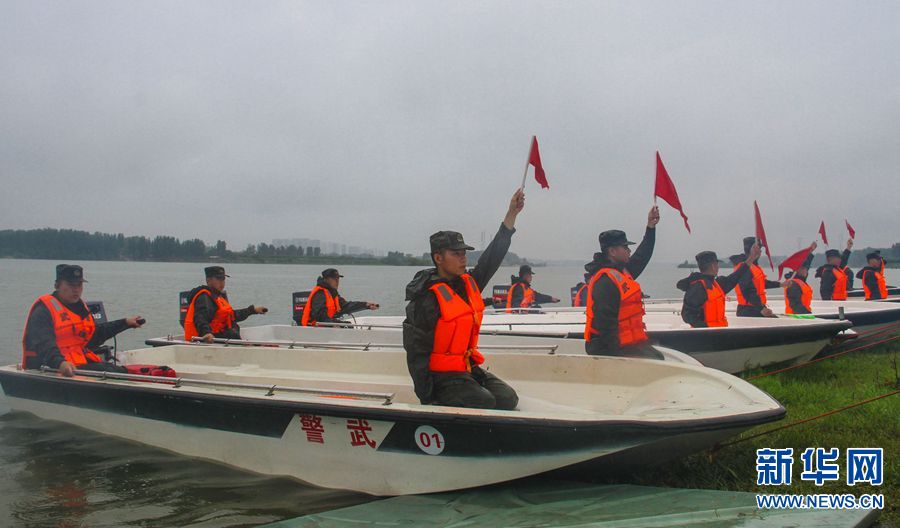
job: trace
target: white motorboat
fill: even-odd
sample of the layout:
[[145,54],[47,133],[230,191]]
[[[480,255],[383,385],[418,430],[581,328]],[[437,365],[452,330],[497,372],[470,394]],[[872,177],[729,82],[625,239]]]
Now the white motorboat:
[[[711,328],[692,328],[680,318],[680,305],[655,304],[648,306],[645,321],[649,337],[657,344],[687,354],[706,366],[732,373],[767,365],[800,363],[810,360],[831,343],[836,336],[850,328],[851,322],[836,320],[781,318],[741,318],[729,316],[729,327]],[[585,315],[583,310],[561,310],[542,313],[507,314],[503,312],[485,313],[481,330],[483,335],[566,337],[580,339],[584,336]],[[355,324],[370,327],[399,328],[404,317],[369,316],[355,318]]]
[[403,350],[344,350],[337,354],[333,348],[302,348],[202,345],[174,345],[119,353],[123,364],[168,365],[180,375],[176,378],[80,372],[70,379],[50,371],[22,370],[16,365],[0,367],[0,383],[10,408],[187,455],[212,460],[263,474],[289,476],[318,486],[354,490],[377,495],[427,493],[485,485],[561,469],[596,472],[598,467],[624,468],[634,464],[652,464],[708,447],[753,426],[782,418],[785,410],[779,403],[750,384],[714,369],[666,361],[556,354],[491,353],[485,366],[515,387],[521,398],[516,411],[485,410],[421,405],[412,390]]

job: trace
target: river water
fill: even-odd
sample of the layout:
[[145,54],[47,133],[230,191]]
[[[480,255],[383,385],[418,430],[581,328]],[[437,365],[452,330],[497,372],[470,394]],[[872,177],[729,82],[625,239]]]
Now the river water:
[[[347,492],[309,487],[293,480],[262,477],[56,423],[42,421],[27,415],[11,413],[0,399],[0,526],[31,527],[58,527],[171,526],[216,527],[252,526],[368,501],[371,497]],[[77,262],[85,267],[85,300],[102,300],[110,319],[142,314],[148,321],[144,328],[120,333],[116,341],[119,350],[143,347],[146,338],[179,333],[177,293],[202,283],[202,263]],[[243,325],[290,324],[291,292],[310,289],[324,266],[297,265],[227,264],[227,288],[233,306],[265,305],[270,313],[252,317]],[[56,261],[0,259],[0,361],[5,364],[17,363],[21,354],[21,335],[27,310],[36,297],[52,290]],[[418,268],[387,266],[343,266],[341,292],[346,299],[375,301],[382,306],[377,315],[402,315],[404,288]],[[534,289],[562,299],[567,306],[569,287],[581,280],[582,268],[573,266],[535,268]],[[640,278],[643,289],[653,297],[676,297],[675,282],[689,273],[671,263],[652,263]],[[494,283],[506,283],[516,268],[506,267],[497,272]],[[887,270],[889,283],[900,283],[900,270]]]

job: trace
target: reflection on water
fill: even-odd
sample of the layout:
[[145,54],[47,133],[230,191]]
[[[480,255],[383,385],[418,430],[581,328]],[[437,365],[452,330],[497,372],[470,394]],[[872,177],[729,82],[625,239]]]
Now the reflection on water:
[[0,467],[4,468],[4,478],[0,479],[0,514],[8,519],[2,526],[41,527],[89,527],[150,526],[228,527],[254,526],[309,513],[328,510],[372,500],[368,495],[309,487],[290,479],[262,477],[106,436],[64,424],[41,420],[24,413],[8,413],[0,418]]

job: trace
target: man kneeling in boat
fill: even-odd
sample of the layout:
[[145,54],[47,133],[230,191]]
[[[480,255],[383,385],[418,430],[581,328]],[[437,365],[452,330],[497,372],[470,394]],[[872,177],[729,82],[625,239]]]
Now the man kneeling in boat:
[[817,246],[816,242],[813,242],[810,247],[810,252],[803,263],[792,272],[787,273],[784,290],[785,296],[785,313],[789,315],[796,314],[811,314],[811,303],[813,296],[813,290],[807,283],[808,271],[814,257],[812,252]]
[[403,341],[407,354],[407,362],[416,393],[422,403],[462,407],[514,410],[519,400],[516,392],[503,381],[480,367],[484,359],[477,346],[484,305],[481,292],[499,268],[509,248],[516,218],[524,206],[524,193],[520,188],[512,197],[507,213],[496,235],[480,257],[474,269],[467,271],[466,251],[475,249],[465,243],[461,234],[453,231],[440,231],[430,236],[431,256],[436,268],[419,271],[406,287],[407,316],[403,324]]
[[140,327],[144,320],[139,316],[101,323],[95,323],[93,315],[82,299],[84,278],[82,266],[61,264],[56,267],[55,291],[36,299],[29,312],[23,337],[23,368],[34,369],[44,366],[57,369],[66,377],[73,376],[76,368],[81,369],[126,373],[126,369],[104,361],[92,351],[117,334],[127,329]]
[[[736,264],[735,271],[744,266],[750,268],[750,273],[743,275],[736,289],[738,304],[736,315],[740,317],[776,317],[772,311],[767,305],[766,289],[781,287],[783,283],[768,280],[764,271],[758,264],[758,256],[749,265],[744,262]],[[744,249],[744,255],[748,255],[752,246],[759,243],[755,237],[745,237],[743,241]]]
[[868,265],[862,269],[857,274],[857,278],[861,278],[866,300],[878,300],[887,298],[887,288],[884,275],[885,261],[878,250],[866,255]]
[[679,289],[685,292],[681,314],[683,320],[694,328],[719,327],[724,327],[728,326],[725,310],[725,295],[736,287],[741,278],[749,272],[749,264],[761,255],[758,244],[753,244],[744,265],[739,267],[728,276],[718,276],[720,262],[716,254],[711,251],[704,251],[697,254],[695,258],[698,265],[699,272],[694,272],[676,284]]
[[847,300],[849,291],[853,286],[853,273],[847,265],[850,257],[853,244],[853,238],[847,240],[846,248],[842,253],[835,249],[828,249],[825,254],[827,263],[817,269],[815,276],[821,278],[820,287],[820,295],[823,300]]
[[653,206],[648,215],[648,222],[643,240],[633,255],[628,245],[635,244],[627,240],[626,234],[619,230],[603,231],[599,236],[601,251],[595,254],[593,261],[585,265],[586,271],[592,274],[587,290],[585,337],[585,349],[588,354],[655,358],[662,359],[662,355],[650,346],[643,319],[644,312],[643,296],[639,283],[635,280],[643,271],[651,258],[655,243],[655,228],[659,221],[658,207]]
[[380,306],[374,302],[362,301],[348,301],[339,295],[338,290],[342,276],[336,268],[328,268],[322,272],[321,276],[317,279],[317,284],[311,291],[302,315],[297,322],[300,326],[314,326],[321,322],[336,322],[342,314],[348,314],[366,309],[377,310]]
[[226,275],[223,267],[219,266],[205,267],[206,284],[197,287],[189,293],[190,301],[184,323],[185,341],[191,341],[193,337],[201,336],[205,342],[212,343],[214,338],[233,339],[240,339],[240,328],[237,323],[246,319],[254,314],[263,314],[268,311],[267,307],[250,305],[246,308],[236,310],[230,305],[225,288]]

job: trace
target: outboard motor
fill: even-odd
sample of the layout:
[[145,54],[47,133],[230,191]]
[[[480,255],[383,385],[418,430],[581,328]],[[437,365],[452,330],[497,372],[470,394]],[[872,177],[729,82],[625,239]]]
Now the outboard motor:
[[94,319],[95,324],[106,323],[108,319],[106,314],[104,305],[102,301],[85,301],[86,305],[91,312]]
[[193,290],[179,292],[179,324],[184,327],[186,317],[191,299],[190,295]]
[[[101,301],[85,301],[85,304],[90,311],[96,325],[97,324],[106,323],[108,320],[103,302]],[[110,357],[115,355],[115,348],[107,345],[103,345],[91,350],[105,361],[109,361]]]
[[576,298],[577,294],[581,287],[579,286],[575,286],[570,288],[570,300],[571,306],[575,306]]
[[311,291],[301,291],[292,293],[292,320],[298,325],[300,325],[305,307],[309,299]]
[[505,309],[506,307],[508,293],[511,285],[495,285],[493,288],[492,295],[493,307],[496,309]]

